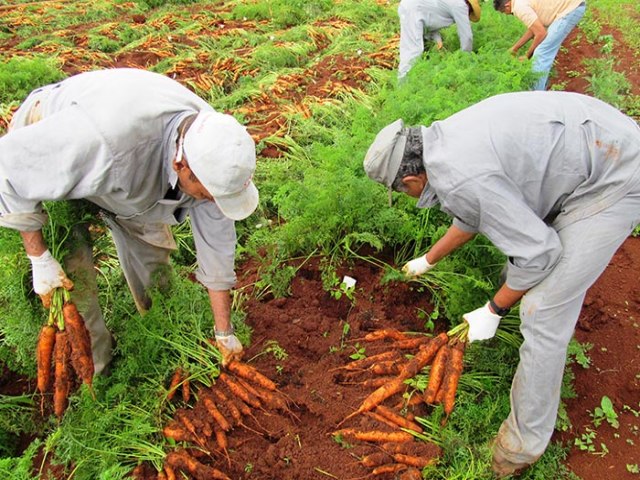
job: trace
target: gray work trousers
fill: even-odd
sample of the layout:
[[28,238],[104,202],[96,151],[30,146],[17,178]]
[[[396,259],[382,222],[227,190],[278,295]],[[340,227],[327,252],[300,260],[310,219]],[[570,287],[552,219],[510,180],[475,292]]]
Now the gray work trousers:
[[560,398],[560,392],[565,365],[568,344],[572,338],[587,290],[600,276],[617,250],[640,222],[640,187],[636,187],[635,191],[604,211],[576,222],[558,231],[563,247],[562,257],[551,273],[523,297],[520,307],[521,329],[524,341],[520,349],[520,360],[512,383],[510,414],[500,427],[494,447],[505,458],[515,464],[532,464],[545,452],[554,429]]
[[[156,223],[143,224],[124,220],[116,220],[105,214],[104,218],[111,231],[120,263],[137,308],[140,313],[145,313],[149,308],[151,303],[146,291],[151,283],[153,274],[160,266],[169,264],[170,251],[177,249],[169,225]],[[75,285],[72,297],[84,319],[91,336],[95,373],[99,375],[110,362],[112,357],[112,338],[107,328],[98,300],[96,276],[91,247],[87,242],[78,242],[78,248],[65,258],[65,268]]]

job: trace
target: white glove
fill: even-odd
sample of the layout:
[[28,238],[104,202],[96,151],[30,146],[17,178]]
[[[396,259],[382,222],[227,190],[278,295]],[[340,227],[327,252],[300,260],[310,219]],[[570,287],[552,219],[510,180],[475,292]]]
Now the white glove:
[[219,333],[215,333],[216,345],[222,356],[222,366],[225,367],[234,360],[238,361],[242,358],[243,352],[243,346],[233,332],[233,329],[229,332]]
[[424,274],[435,266],[429,263],[426,258],[426,255],[423,255],[406,263],[402,268],[403,273],[407,276],[411,277],[415,277]]
[[33,275],[33,289],[41,298],[45,307],[50,306],[50,299],[54,289],[62,287],[70,291],[73,287],[73,283],[68,278],[58,261],[52,256],[49,250],[47,250],[39,256],[28,256],[31,262]]
[[484,306],[473,311],[463,315],[464,320],[468,323],[469,327],[468,336],[468,341],[471,342],[479,340],[484,340],[492,338],[495,334],[502,317],[492,312],[489,307],[489,301]]

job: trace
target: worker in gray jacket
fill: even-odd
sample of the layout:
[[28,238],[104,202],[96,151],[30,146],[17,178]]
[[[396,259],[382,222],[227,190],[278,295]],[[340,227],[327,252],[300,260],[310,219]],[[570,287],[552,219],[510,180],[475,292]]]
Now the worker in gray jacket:
[[[215,337],[225,363],[242,355],[242,346],[235,335],[230,320],[229,290],[235,284],[234,261],[236,239],[234,222],[250,215],[258,205],[258,192],[251,180],[256,165],[255,144],[248,132],[232,116],[216,112],[210,105],[177,82],[159,74],[133,69],[113,69],[83,73],[33,91],[14,115],[7,134],[0,138],[0,225],[20,231],[26,252],[32,263],[34,291],[48,304],[53,288],[72,286],[63,267],[51,254],[43,238],[42,228],[47,220],[42,201],[85,199],[100,207],[113,236],[121,266],[139,311],[144,312],[151,306],[146,290],[157,267],[168,264],[170,252],[177,248],[169,227],[190,218],[198,260],[197,279],[207,288],[215,322]],[[68,256],[64,267],[77,284],[72,294],[90,330],[96,374],[100,373],[111,360],[111,335],[107,330],[98,303],[91,249],[89,244]]]
[[520,349],[520,361],[511,386],[511,413],[501,426],[493,446],[493,469],[500,479],[535,462],[547,448],[555,423],[568,344],[572,336],[587,289],[597,280],[620,245],[640,222],[640,128],[633,120],[607,104],[587,96],[563,92],[523,92],[494,96],[428,127],[405,128],[401,119],[381,130],[365,157],[364,167],[369,177],[396,191],[418,198],[418,207],[425,208],[437,205],[455,219],[445,235],[424,255],[405,264],[404,272],[415,277],[434,267],[437,262],[481,232],[508,257],[505,282],[483,306],[463,316],[469,325],[469,342],[493,338],[500,320],[519,299],[523,343]]
[[438,49],[442,48],[442,42],[440,30],[455,23],[460,43],[461,50],[471,52],[473,47],[473,36],[470,21],[476,22],[480,20],[481,10],[478,0],[401,0],[398,10],[400,21],[400,54],[398,78],[404,78],[413,64],[423,53],[425,36],[435,42]]

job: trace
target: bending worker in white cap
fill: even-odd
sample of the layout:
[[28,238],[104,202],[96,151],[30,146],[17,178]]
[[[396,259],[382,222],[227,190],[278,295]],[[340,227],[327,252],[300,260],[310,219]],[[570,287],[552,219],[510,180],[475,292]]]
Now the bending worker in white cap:
[[440,30],[455,23],[460,43],[460,49],[471,53],[473,46],[473,35],[470,21],[479,22],[481,15],[481,8],[478,0],[401,0],[398,10],[400,21],[400,45],[398,78],[402,79],[408,72],[413,64],[423,53],[425,36],[435,42],[438,49],[443,47]]
[[501,318],[520,300],[521,331],[524,341],[520,349],[520,361],[511,387],[511,412],[500,428],[493,446],[493,468],[499,479],[533,464],[545,452],[555,425],[567,349],[587,291],[604,270],[614,253],[640,222],[640,127],[631,119],[606,103],[587,96],[563,92],[522,92],[494,96],[428,127],[405,128],[400,119],[379,132],[363,163],[369,178],[419,199],[417,207],[426,208],[438,205],[454,218],[452,226],[424,255],[405,264],[404,271],[410,276],[422,275],[440,260],[481,232],[508,257],[505,282],[485,305],[463,316],[469,325],[469,342],[493,338]]
[[[73,285],[59,262],[51,254],[40,230],[47,220],[42,201],[85,199],[100,207],[113,236],[121,266],[139,311],[144,312],[151,306],[146,290],[157,267],[168,264],[171,251],[177,248],[169,227],[190,217],[198,261],[197,278],[208,290],[215,321],[215,336],[225,364],[242,354],[242,346],[235,335],[230,320],[229,290],[235,284],[234,261],[236,239],[234,221],[246,218],[257,208],[258,192],[252,181],[256,163],[255,144],[245,128],[231,116],[216,112],[203,100],[178,83],[162,75],[134,69],[113,69],[83,73],[33,91],[14,115],[7,134],[0,139],[0,225],[20,231],[26,252],[32,262],[34,290],[47,306],[53,289],[63,286],[69,290]],[[91,248],[88,243],[66,258],[65,267],[78,284],[72,294],[90,330],[96,373],[100,373],[111,360],[111,339],[98,304]]]

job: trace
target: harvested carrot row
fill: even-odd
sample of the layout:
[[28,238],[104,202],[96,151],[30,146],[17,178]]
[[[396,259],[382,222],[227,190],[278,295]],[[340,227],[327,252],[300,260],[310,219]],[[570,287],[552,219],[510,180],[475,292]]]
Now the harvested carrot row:
[[377,413],[395,424],[395,426],[420,433],[424,430],[417,424],[403,417],[389,408],[383,405],[379,405],[375,408]]
[[450,348],[448,345],[444,345],[437,353],[432,364],[428,384],[424,392],[424,399],[426,403],[433,404],[434,400],[442,382],[444,375],[448,358],[450,354]]
[[247,364],[236,361],[234,361],[227,365],[227,369],[239,376],[263,388],[274,392],[277,388],[276,384],[253,367]]
[[342,429],[332,433],[334,435],[338,435],[356,440],[381,443],[390,442],[395,442],[397,443],[413,441],[414,437],[410,434],[402,431],[387,432],[374,430],[368,431],[358,431],[354,429]]
[[95,370],[93,360],[90,335],[86,327],[85,323],[76,306],[73,302],[70,301],[65,303],[62,309],[64,321],[64,330],[68,332],[69,340],[71,347],[72,355],[71,360],[73,367],[77,374],[91,390],[93,377]]
[[51,370],[56,334],[56,328],[50,325],[46,325],[42,327],[38,340],[36,357],[37,361],[37,387],[41,394],[47,393],[51,385]]

